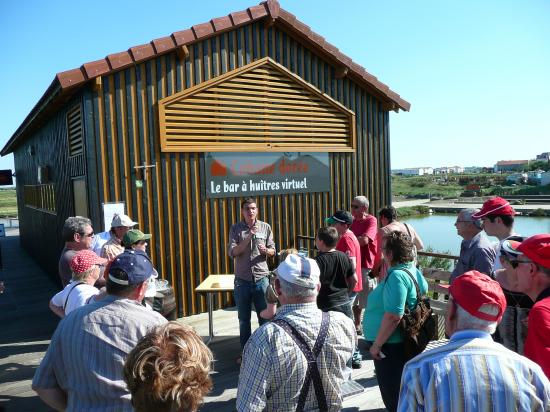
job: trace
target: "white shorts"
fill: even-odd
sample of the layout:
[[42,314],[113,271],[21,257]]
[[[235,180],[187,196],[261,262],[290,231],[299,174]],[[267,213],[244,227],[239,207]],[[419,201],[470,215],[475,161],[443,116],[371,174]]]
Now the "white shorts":
[[363,288],[357,295],[353,304],[353,306],[357,306],[362,309],[366,307],[368,295],[377,285],[377,280],[369,277],[369,272],[370,274],[371,269],[366,268],[362,268],[361,273],[362,271],[362,284]]

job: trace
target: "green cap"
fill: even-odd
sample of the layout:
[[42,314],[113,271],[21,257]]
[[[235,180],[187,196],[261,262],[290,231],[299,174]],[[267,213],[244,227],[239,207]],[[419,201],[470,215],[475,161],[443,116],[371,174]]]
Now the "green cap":
[[151,239],[151,235],[149,234],[145,234],[139,230],[137,229],[130,229],[124,236],[122,242],[125,247],[130,247],[135,243],[139,241]]

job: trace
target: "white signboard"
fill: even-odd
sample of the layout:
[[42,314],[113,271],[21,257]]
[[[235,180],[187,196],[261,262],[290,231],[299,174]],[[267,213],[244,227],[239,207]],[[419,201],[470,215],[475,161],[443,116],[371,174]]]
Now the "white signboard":
[[103,211],[104,227],[104,231],[107,232],[110,230],[112,220],[115,214],[125,214],[125,202],[113,202],[111,203],[103,203]]

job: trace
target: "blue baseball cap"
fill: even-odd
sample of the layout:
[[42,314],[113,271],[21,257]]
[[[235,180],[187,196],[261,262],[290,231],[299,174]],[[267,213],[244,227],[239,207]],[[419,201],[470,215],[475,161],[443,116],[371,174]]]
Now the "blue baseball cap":
[[[109,270],[109,280],[120,285],[135,285],[144,282],[154,275],[155,271],[151,261],[145,252],[138,250],[125,250],[122,254],[118,255],[113,261]],[[118,276],[121,272],[125,273],[128,279],[122,279]]]

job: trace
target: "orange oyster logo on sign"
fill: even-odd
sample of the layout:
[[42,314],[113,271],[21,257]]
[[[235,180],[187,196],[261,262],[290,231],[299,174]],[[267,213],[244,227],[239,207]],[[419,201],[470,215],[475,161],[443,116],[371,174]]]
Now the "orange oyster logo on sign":
[[210,172],[211,176],[226,176],[227,174],[227,166],[222,162],[215,160],[211,163]]

